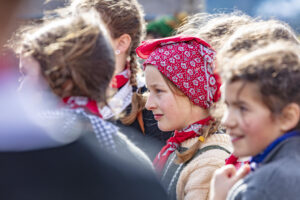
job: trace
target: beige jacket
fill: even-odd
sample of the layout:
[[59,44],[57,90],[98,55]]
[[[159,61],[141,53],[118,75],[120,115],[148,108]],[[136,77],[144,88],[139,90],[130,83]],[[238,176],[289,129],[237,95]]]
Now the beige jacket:
[[[228,153],[222,150],[218,149],[211,149],[199,155],[195,158],[184,168],[179,177],[176,188],[177,200],[204,200],[209,199],[209,193],[210,181],[215,170],[221,167],[225,164],[225,159],[229,157]],[[214,134],[209,137],[206,140],[200,148],[200,149],[211,145],[217,145],[221,146],[231,152],[232,152],[232,148],[230,138],[227,134]],[[198,138],[192,138],[182,143],[180,146],[188,148],[196,142]]]

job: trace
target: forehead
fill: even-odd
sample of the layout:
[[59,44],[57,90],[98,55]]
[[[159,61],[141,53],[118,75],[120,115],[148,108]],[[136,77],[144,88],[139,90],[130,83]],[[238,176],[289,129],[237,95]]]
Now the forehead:
[[241,81],[235,81],[230,83],[228,82],[225,83],[225,99],[227,102],[246,101],[254,101],[258,103],[263,103],[262,101],[260,89],[259,90],[258,84],[249,82]]
[[157,68],[156,66],[151,65],[147,65],[145,70],[145,74],[146,84],[149,86],[154,85],[152,84],[166,85],[166,83],[163,77],[163,76]]

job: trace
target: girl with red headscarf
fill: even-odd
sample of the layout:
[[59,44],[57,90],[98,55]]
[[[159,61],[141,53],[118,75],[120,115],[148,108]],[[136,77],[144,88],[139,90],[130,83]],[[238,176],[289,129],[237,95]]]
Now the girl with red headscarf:
[[146,105],[147,109],[152,111],[160,129],[163,131],[174,131],[174,136],[169,139],[166,144],[157,155],[153,163],[156,169],[161,176],[161,179],[171,199],[208,199],[209,195],[209,188],[211,176],[215,170],[225,164],[225,160],[231,152],[230,138],[219,129],[219,119],[214,119],[211,115],[211,108],[215,106],[220,97],[220,84],[219,76],[214,71],[215,52],[208,43],[196,37],[178,36],[146,41],[136,49],[137,53],[141,58],[146,59],[144,66],[146,80],[146,84],[149,90],[149,94]]

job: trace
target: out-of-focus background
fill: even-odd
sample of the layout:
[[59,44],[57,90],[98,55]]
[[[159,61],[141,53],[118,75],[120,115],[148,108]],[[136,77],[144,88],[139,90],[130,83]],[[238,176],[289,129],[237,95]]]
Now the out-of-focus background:
[[[216,12],[230,12],[236,9],[244,12],[252,16],[259,16],[265,18],[275,17],[288,23],[298,32],[300,32],[300,0],[138,0],[143,5],[145,12],[147,22],[165,16],[171,16],[177,13],[183,12],[189,14],[201,12],[215,13]],[[64,6],[66,0],[53,0],[46,4],[44,0],[26,0],[26,5],[22,7],[27,14],[22,16],[26,18],[39,18],[43,16],[43,11]]]
[[[183,19],[190,15],[203,12],[210,13],[231,12],[237,10],[241,11],[253,17],[260,17],[264,19],[275,18],[286,22],[295,30],[298,35],[300,35],[300,0],[138,0],[143,7],[145,12],[145,19],[147,22],[147,39],[151,38],[166,37],[171,35],[174,33],[174,29],[182,23]],[[41,20],[47,11],[66,6],[68,0],[27,0],[22,2],[20,12],[18,12],[18,19],[14,26],[18,26],[19,23]],[[9,68],[17,72],[18,60],[16,60],[14,56],[6,56],[5,64],[0,60],[0,66],[17,66],[13,68]]]

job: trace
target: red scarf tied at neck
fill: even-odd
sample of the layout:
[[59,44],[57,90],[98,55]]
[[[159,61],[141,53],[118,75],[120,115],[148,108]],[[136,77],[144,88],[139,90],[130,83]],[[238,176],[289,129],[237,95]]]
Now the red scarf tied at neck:
[[101,119],[102,117],[98,109],[97,102],[86,97],[76,96],[72,96],[70,97],[66,97],[62,99],[64,103],[68,105],[69,108],[74,109],[79,108],[83,108],[91,113],[100,117]]
[[153,164],[157,171],[160,172],[162,171],[167,161],[169,156],[178,148],[181,143],[191,138],[193,138],[199,136],[200,130],[203,126],[208,125],[211,120],[213,120],[213,118],[212,117],[208,117],[206,118],[201,120],[179,131],[175,130],[174,135],[174,136],[168,139],[166,144],[157,155],[153,162]]
[[130,71],[130,65],[131,64],[127,63],[126,69],[123,71],[119,73],[112,78],[111,85],[112,88],[120,89],[122,87],[129,81],[130,75],[131,74]]

